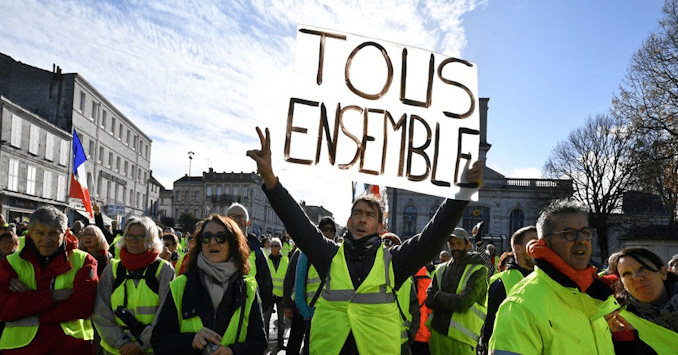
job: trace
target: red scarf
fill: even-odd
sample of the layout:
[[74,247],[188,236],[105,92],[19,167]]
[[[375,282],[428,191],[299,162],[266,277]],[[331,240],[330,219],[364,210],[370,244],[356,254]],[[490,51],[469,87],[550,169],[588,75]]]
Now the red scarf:
[[591,265],[588,265],[584,270],[576,270],[569,265],[557,254],[550,248],[547,245],[545,239],[533,240],[527,244],[527,252],[536,259],[546,261],[558,271],[566,276],[576,284],[581,292],[585,292],[592,284],[597,275],[597,269]]
[[159,254],[160,253],[148,250],[143,253],[139,254],[133,254],[129,253],[125,247],[120,249],[120,260],[123,266],[129,271],[135,271],[144,268],[149,265],[155,261]]

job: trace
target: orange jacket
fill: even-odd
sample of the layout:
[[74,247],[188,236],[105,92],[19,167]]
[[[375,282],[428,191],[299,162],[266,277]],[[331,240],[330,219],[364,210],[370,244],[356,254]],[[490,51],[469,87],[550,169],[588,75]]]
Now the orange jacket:
[[431,335],[430,329],[425,325],[431,311],[425,303],[428,288],[432,280],[425,266],[424,266],[414,275],[415,285],[417,292],[417,296],[420,307],[420,311],[419,328],[414,338],[415,341],[428,343]]

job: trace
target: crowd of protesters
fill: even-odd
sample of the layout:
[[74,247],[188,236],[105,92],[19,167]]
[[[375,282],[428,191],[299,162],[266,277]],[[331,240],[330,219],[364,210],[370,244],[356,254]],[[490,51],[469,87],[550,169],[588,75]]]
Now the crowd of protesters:
[[[258,130],[262,148],[248,152],[264,181],[262,189],[287,230],[284,234],[258,236],[248,232],[251,221],[246,208],[236,202],[222,215],[213,214],[198,222],[193,231],[180,232],[143,217],[130,217],[122,228],[104,223],[98,206],[94,204],[95,224],[75,223],[68,229],[66,214],[51,206],[38,207],[25,225],[9,224],[0,218],[0,354],[261,354],[270,353],[305,354],[675,354],[678,341],[678,275],[678,254],[667,263],[646,248],[628,248],[612,254],[604,271],[595,268],[590,261],[595,230],[589,226],[586,208],[571,200],[555,200],[543,209],[535,226],[522,227],[511,236],[511,250],[498,256],[493,245],[484,245],[481,223],[469,231],[457,226],[468,201],[445,199],[421,233],[405,240],[384,230],[384,207],[379,197],[363,195],[354,200],[343,234],[336,233],[338,224],[329,216],[314,224],[277,178],[272,168],[269,135]],[[467,181],[481,187],[483,163],[479,162],[466,172]]]

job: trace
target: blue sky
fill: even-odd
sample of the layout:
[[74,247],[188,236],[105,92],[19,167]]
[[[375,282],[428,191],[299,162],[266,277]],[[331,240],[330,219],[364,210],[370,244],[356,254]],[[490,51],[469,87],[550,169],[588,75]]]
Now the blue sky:
[[[244,155],[246,150],[258,147],[254,125],[274,127],[284,122],[293,73],[297,24],[306,24],[391,41],[469,60],[477,64],[480,97],[489,97],[488,142],[492,144],[486,165],[509,177],[538,177],[551,149],[591,115],[607,111],[632,55],[657,26],[663,0],[607,1],[473,1],[273,1],[160,1],[11,0],[0,2],[3,24],[0,28],[0,51],[25,63],[50,71],[54,62],[66,73],[80,73],[153,140],[151,167],[155,177],[169,189],[172,182],[188,172],[188,149],[195,152],[192,167],[193,176],[212,167],[217,171],[254,171],[256,165]],[[329,208],[342,223],[347,218],[350,205],[350,181],[308,182],[280,172],[280,155],[274,162],[282,181],[297,199]],[[273,135],[274,145],[281,145],[284,137]]]

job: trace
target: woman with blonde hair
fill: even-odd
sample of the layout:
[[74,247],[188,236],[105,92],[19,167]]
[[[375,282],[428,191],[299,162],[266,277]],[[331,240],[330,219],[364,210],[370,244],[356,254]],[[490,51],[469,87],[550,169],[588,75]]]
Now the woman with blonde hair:
[[109,263],[113,255],[108,251],[109,246],[101,229],[94,225],[88,225],[82,230],[80,239],[79,248],[82,250],[87,252],[95,258],[98,262],[97,273],[100,278],[105,268]]
[[161,354],[199,354],[203,352],[215,355],[232,354],[263,354],[267,346],[263,319],[257,294],[257,284],[254,278],[246,277],[249,271],[249,247],[246,239],[236,222],[228,217],[213,214],[206,218],[195,234],[197,244],[190,250],[187,271],[171,283],[170,293],[163,305],[151,340],[154,348]]
[[97,292],[97,298],[92,319],[102,339],[101,344],[106,354],[131,354],[154,353],[150,343],[152,330],[156,323],[160,307],[169,289],[169,284],[174,278],[174,270],[170,264],[158,256],[165,246],[159,237],[158,229],[153,221],[147,217],[132,217],[127,221],[123,236],[118,242],[120,249],[120,259],[113,259],[101,276]]

